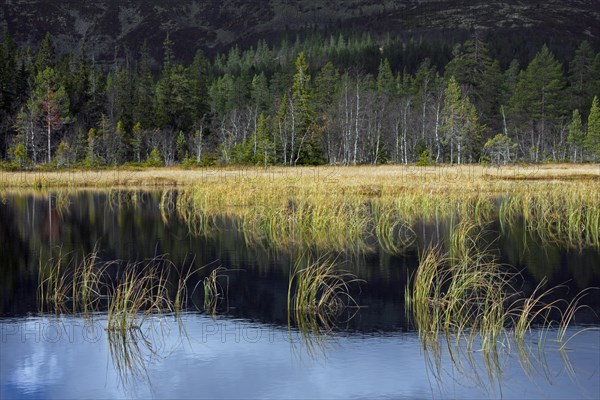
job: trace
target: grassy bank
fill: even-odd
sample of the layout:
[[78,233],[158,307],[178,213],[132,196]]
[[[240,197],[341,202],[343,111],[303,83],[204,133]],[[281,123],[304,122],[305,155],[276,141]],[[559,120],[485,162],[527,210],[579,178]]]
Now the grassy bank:
[[[498,219],[506,230],[518,223],[525,224],[527,230],[547,241],[571,247],[600,246],[599,173],[595,166],[582,167],[554,166],[545,169],[512,167],[504,169],[491,169],[480,166],[442,168],[367,167],[336,169],[286,169],[246,176],[224,175],[221,179],[185,186],[178,191],[174,208],[179,216],[188,223],[191,233],[202,234],[218,229],[222,216],[234,218],[249,242],[280,246],[294,245],[337,251],[349,248],[362,251],[379,246],[391,253],[400,253],[415,239],[412,230],[417,221],[428,223],[451,218],[468,219],[481,226]],[[165,208],[173,208],[172,204],[165,204]]]
[[216,229],[223,228],[224,221],[233,219],[249,243],[258,243],[276,247],[295,246],[337,251],[350,249],[363,252],[379,247],[392,254],[401,253],[416,240],[413,230],[417,222],[430,223],[451,219],[462,220],[468,219],[481,227],[497,219],[505,231],[521,226],[544,241],[572,248],[600,247],[600,165],[552,165],[496,167],[479,165],[420,167],[413,166],[272,168],[267,170],[256,168],[237,169],[233,168],[188,170],[170,169],[75,171],[48,173],[0,173],[0,192],[45,188],[61,194],[61,198],[67,198],[70,190],[87,189],[158,189],[163,191],[161,206],[163,219],[180,218],[187,223],[190,232],[195,235],[205,235]]
[[422,167],[398,165],[346,167],[329,166],[309,167],[270,167],[266,170],[258,167],[218,167],[191,169],[174,168],[125,168],[90,170],[69,169],[53,171],[0,171],[0,189],[17,188],[34,188],[95,187],[99,188],[118,187],[140,187],[185,186],[214,183],[272,181],[295,182],[309,180],[326,184],[355,181],[353,185],[388,185],[392,183],[437,183],[441,185],[439,189],[443,190],[465,182],[492,185],[499,181],[517,183],[531,183],[539,181],[578,182],[593,181],[600,182],[600,164],[547,164],[543,165],[486,166],[478,165],[447,166],[443,165]]

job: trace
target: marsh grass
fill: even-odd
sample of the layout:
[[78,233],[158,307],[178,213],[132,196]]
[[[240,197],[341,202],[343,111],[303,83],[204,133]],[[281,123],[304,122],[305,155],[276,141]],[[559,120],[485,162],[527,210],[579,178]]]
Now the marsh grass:
[[[585,307],[581,302],[585,295],[595,289],[586,289],[569,302],[554,295],[562,286],[546,288],[546,280],[542,281],[530,295],[524,295],[513,285],[519,276],[518,272],[497,263],[487,249],[481,249],[481,232],[472,221],[464,221],[453,228],[450,238],[449,254],[443,254],[439,247],[431,247],[423,254],[416,272],[405,292],[406,304],[413,316],[424,348],[438,355],[441,349],[436,348],[441,338],[445,343],[451,358],[457,349],[463,349],[469,352],[481,350],[491,370],[499,348],[509,348],[512,337],[520,352],[524,353],[526,335],[531,333],[534,326],[541,335],[537,342],[542,347],[558,315],[558,327],[555,340],[563,348],[570,339],[566,337],[567,329],[578,311]],[[476,342],[480,348],[474,348]]]
[[[204,292],[204,310],[213,316],[217,313],[218,306],[222,300],[228,298],[229,282],[229,277],[225,272],[229,269],[220,266],[215,268],[202,280]],[[220,281],[225,280],[225,286]]]
[[438,379],[444,370],[442,359],[443,354],[449,354],[453,370],[481,387],[500,387],[503,370],[503,355],[515,350],[525,374],[531,378],[538,376],[552,383],[552,374],[546,361],[547,344],[555,345],[568,368],[568,357],[564,352],[569,341],[585,331],[599,329],[595,327],[582,328],[569,335],[569,327],[578,312],[587,307],[582,303],[585,296],[597,289],[589,288],[579,293],[569,302],[557,293],[567,287],[561,285],[547,288],[547,282],[543,279],[530,295],[525,295],[516,288],[516,282],[521,281],[520,273],[508,266],[498,264],[482,239],[484,235],[477,223],[467,220],[451,227],[447,253],[442,252],[441,245],[430,247],[422,254],[420,263],[414,275],[409,279],[405,292],[405,306],[415,323],[426,358],[428,367]]
[[107,330],[124,331],[134,329],[139,329],[147,318],[162,313],[172,313],[174,309],[168,293],[166,275],[154,265],[146,265],[139,270],[135,265],[127,265],[125,271],[111,294],[108,309],[108,315]]
[[371,252],[381,248],[392,254],[400,254],[413,244],[415,236],[411,231],[417,221],[425,223],[455,217],[461,219],[468,218],[482,227],[494,220],[500,220],[504,230],[522,222],[526,231],[538,237],[541,241],[575,249],[600,247],[600,195],[597,189],[600,178],[600,170],[595,166],[548,166],[490,168],[475,166],[404,167],[400,166],[367,167],[271,168],[267,171],[229,168],[186,171],[173,168],[137,171],[104,170],[31,173],[6,173],[0,177],[5,188],[31,187],[32,181],[45,180],[43,188],[58,188],[63,194],[78,188],[111,188],[111,205],[137,201],[135,196],[130,197],[119,193],[137,183],[137,189],[162,187],[161,209],[164,222],[175,217],[185,220],[192,235],[208,235],[213,231],[224,228],[223,221],[234,219],[248,242],[278,248],[299,247],[324,251],[352,251]]
[[66,256],[63,256],[61,247],[56,256],[49,259],[46,264],[42,264],[42,253],[39,258],[38,279],[38,302],[40,311],[49,310],[53,310],[57,313],[67,310],[67,303],[69,300],[69,295],[73,289],[72,283],[69,279],[66,262]]
[[113,264],[112,262],[98,263],[98,251],[96,247],[94,251],[84,256],[81,263],[74,262],[74,272],[72,278],[72,311],[75,313],[80,312],[86,315],[99,310],[101,301],[107,298],[107,289],[106,285],[103,281],[103,277],[107,271]]
[[[288,327],[295,326],[302,336],[318,338],[325,334],[331,333],[338,323],[343,313],[349,309],[357,310],[358,305],[350,293],[351,286],[362,281],[353,274],[346,271],[340,270],[335,259],[328,256],[323,256],[313,261],[307,256],[300,256],[296,261],[289,277],[287,302],[288,318]],[[345,321],[352,319],[353,313]]]
[[[381,248],[391,254],[401,254],[414,243],[414,223],[454,218],[461,220],[468,219],[481,228],[498,219],[505,230],[520,222],[524,223],[527,232],[534,234],[544,242],[571,248],[600,247],[600,196],[595,189],[600,178],[589,171],[576,180],[557,180],[539,171],[527,170],[521,171],[537,178],[531,181],[513,180],[509,170],[491,176],[480,168],[462,170],[449,168],[451,175],[446,175],[443,168],[424,171],[387,167],[378,168],[361,168],[336,169],[334,179],[320,179],[314,175],[292,175],[293,169],[267,175],[258,174],[249,179],[242,179],[225,175],[213,182],[199,182],[179,189],[175,201],[170,193],[163,201],[163,208],[172,213],[174,201],[177,215],[186,222],[194,235],[209,235],[211,231],[221,229],[220,218],[225,217],[239,221],[238,226],[249,243],[260,243],[277,248],[296,247],[326,251],[353,251],[368,252]],[[573,174],[569,169],[562,171],[566,175]]]
[[40,254],[40,263],[38,271],[38,302],[40,311],[66,312],[70,310],[74,313],[82,313],[86,315],[92,312],[97,311],[105,289],[102,278],[110,264],[97,265],[97,251],[84,255],[81,262],[70,253],[63,254],[62,248],[58,248],[57,256],[51,257],[45,265],[41,262],[42,258]]
[[[157,256],[149,260],[133,262],[111,261],[100,261],[97,248],[92,252],[83,256],[81,261],[71,253],[62,254],[62,249],[58,248],[57,255],[44,264],[40,263],[38,274],[38,288],[37,295],[40,312],[71,313],[82,314],[85,318],[101,310],[107,310],[107,331],[124,331],[139,329],[148,319],[164,315],[174,315],[178,317],[192,306],[190,302],[202,281],[200,277],[202,272],[207,266],[196,267],[193,259],[189,262],[185,261],[179,267],[164,256]],[[216,312],[216,304],[227,295],[217,280],[226,277],[225,268],[220,267],[212,271],[204,282],[213,279],[215,289],[208,296],[214,296],[214,307],[211,312]]]
[[524,225],[526,231],[534,234],[544,243],[553,243],[567,247],[580,249],[586,247],[596,248],[600,247],[600,197],[596,186],[586,186],[562,187],[562,185],[549,185],[542,195],[534,195],[530,193],[518,193],[504,199],[499,208],[498,215],[503,226],[510,228],[512,224],[520,223]]

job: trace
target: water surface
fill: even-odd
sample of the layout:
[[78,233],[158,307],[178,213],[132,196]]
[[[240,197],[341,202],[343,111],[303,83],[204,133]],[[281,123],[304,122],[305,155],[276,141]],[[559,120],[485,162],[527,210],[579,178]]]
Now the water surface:
[[[401,254],[391,255],[380,249],[361,254],[351,251],[336,255],[341,265],[364,280],[352,293],[361,308],[347,321],[338,325],[332,334],[321,337],[304,336],[289,326],[286,305],[289,274],[300,249],[275,249],[258,243],[247,243],[234,220],[223,219],[219,229],[197,236],[189,234],[188,227],[174,214],[163,214],[159,208],[161,192],[124,191],[114,192],[77,191],[69,194],[57,192],[6,193],[0,206],[0,308],[2,337],[0,397],[5,398],[191,397],[214,398],[280,398],[389,397],[418,398],[455,397],[552,398],[600,398],[600,333],[590,329],[574,337],[563,352],[549,339],[542,354],[536,351],[540,332],[534,331],[529,338],[530,352],[526,357],[514,349],[502,349],[492,369],[480,354],[463,353],[464,360],[451,359],[444,349],[438,354],[424,351],[404,306],[404,290],[408,278],[418,264],[418,255],[428,243],[447,237],[449,221],[414,226],[416,242]],[[204,310],[201,291],[196,292],[189,311],[179,321],[175,316],[159,317],[144,326],[141,333],[124,341],[107,333],[105,312],[89,317],[40,313],[36,293],[39,267],[55,254],[86,254],[96,247],[102,260],[142,260],[163,254],[176,265],[208,266],[193,278],[199,281],[218,265],[227,268],[227,294],[214,316]],[[531,291],[545,277],[551,285],[564,284],[566,288],[555,295],[567,299],[582,289],[600,285],[600,255],[597,249],[569,249],[544,243],[516,227],[504,234],[497,222],[488,228],[493,247],[504,262],[522,270],[522,289]],[[600,298],[595,291],[585,298],[590,307],[579,314],[569,333],[600,325],[592,310],[600,310]],[[551,339],[555,331],[546,334]]]

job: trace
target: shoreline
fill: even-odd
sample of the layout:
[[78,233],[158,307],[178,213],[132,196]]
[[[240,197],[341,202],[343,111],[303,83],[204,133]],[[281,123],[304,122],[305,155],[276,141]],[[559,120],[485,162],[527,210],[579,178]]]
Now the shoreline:
[[308,166],[288,167],[276,166],[267,168],[250,166],[227,167],[212,167],[192,169],[176,167],[151,168],[136,170],[115,168],[97,170],[69,169],[54,171],[0,171],[0,190],[15,188],[119,188],[144,187],[153,188],[189,186],[200,184],[232,182],[273,181],[283,180],[290,184],[296,179],[301,182],[311,178],[320,183],[345,183],[352,184],[354,180],[363,180],[368,177],[373,179],[373,184],[377,184],[379,180],[413,181],[420,179],[428,183],[458,184],[462,182],[476,180],[481,183],[504,181],[516,182],[553,181],[600,181],[600,164],[563,164],[509,165],[503,166],[472,164],[442,165],[420,166],[411,165],[349,166]]

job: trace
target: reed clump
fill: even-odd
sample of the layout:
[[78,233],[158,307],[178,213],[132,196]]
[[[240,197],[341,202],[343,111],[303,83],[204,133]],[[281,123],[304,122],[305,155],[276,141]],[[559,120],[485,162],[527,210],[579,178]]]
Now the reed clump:
[[413,316],[423,345],[434,349],[441,337],[445,341],[450,353],[465,343],[467,351],[472,351],[475,343],[479,343],[486,357],[494,356],[498,346],[511,347],[506,340],[513,337],[521,348],[524,344],[525,336],[535,326],[549,329],[558,318],[557,341],[563,343],[567,339],[565,333],[577,311],[583,307],[580,302],[584,294],[592,289],[582,292],[569,302],[563,299],[552,299],[552,295],[560,286],[542,290],[546,282],[542,281],[533,293],[526,296],[513,286],[519,274],[499,264],[487,250],[480,247],[482,235],[476,223],[465,221],[453,228],[448,253],[443,254],[439,247],[431,247],[425,253],[407,290],[406,303]]
[[123,275],[111,294],[108,309],[108,315],[107,330],[123,331],[140,328],[146,318],[155,314],[174,311],[173,304],[168,294],[167,283],[167,277],[163,271],[158,269],[154,266],[147,266],[139,271],[135,266],[128,265]]
[[317,336],[331,332],[335,327],[339,318],[345,310],[350,308],[357,309],[357,303],[350,293],[351,286],[361,281],[354,274],[338,269],[335,259],[324,256],[314,261],[309,258],[299,257],[289,277],[287,304],[289,326],[295,325],[301,334]]
[[113,263],[105,263],[99,264],[96,249],[83,257],[82,261],[78,262],[77,257],[72,256],[71,253],[63,254],[60,247],[56,256],[49,259],[46,265],[42,265],[40,256],[40,266],[38,272],[38,300],[40,311],[53,310],[57,312],[66,312],[70,309],[74,313],[88,314],[98,310],[101,300],[106,298],[106,283],[105,278],[107,270]]
[[[38,300],[41,311],[53,311],[57,313],[80,313],[86,316],[102,310],[107,310],[107,331],[124,331],[137,329],[150,317],[165,314],[178,314],[190,308],[190,302],[202,281],[198,275],[206,266],[194,267],[193,259],[187,266],[185,261],[181,268],[163,256],[157,256],[149,260],[125,263],[117,260],[109,261],[100,261],[97,249],[83,257],[81,263],[69,253],[64,255],[60,249],[58,254],[45,265],[40,264],[38,275]],[[211,312],[215,313],[217,301],[223,298],[223,290],[217,279],[227,277],[225,268],[220,267],[212,271],[205,280],[205,298],[211,298],[211,304],[216,304]],[[197,283],[192,287],[194,277],[198,278]],[[211,287],[207,287],[206,282],[211,282]]]
[[[228,275],[224,273],[228,271],[225,267],[217,267],[210,272],[203,280],[204,296],[204,310],[214,316],[216,314],[220,301],[227,298],[229,283]],[[225,279],[225,286],[219,281]]]

